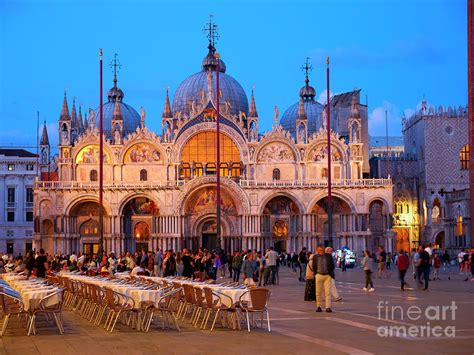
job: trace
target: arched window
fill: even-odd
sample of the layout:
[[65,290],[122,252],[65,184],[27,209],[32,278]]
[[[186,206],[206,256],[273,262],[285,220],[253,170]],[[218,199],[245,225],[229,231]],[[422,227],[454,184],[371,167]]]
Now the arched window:
[[141,170],[140,171],[140,181],[147,181],[147,170],[143,169]]
[[469,168],[469,155],[470,157],[469,145],[467,144],[463,146],[460,152],[460,156],[461,170],[468,170]]
[[90,181],[98,181],[98,175],[97,170],[91,170],[90,173]]
[[[207,167],[207,175],[216,175],[216,170],[215,166],[216,160],[216,133],[211,131],[197,133],[186,143],[181,152],[181,160],[182,164],[192,164],[193,162],[196,164],[200,163],[202,166]],[[240,162],[241,160],[239,151],[233,140],[228,136],[220,132],[220,162]],[[221,176],[228,176],[228,170],[221,169]],[[213,166],[209,165],[211,162]]]
[[280,170],[276,168],[276,169],[273,170],[273,180],[280,180]]

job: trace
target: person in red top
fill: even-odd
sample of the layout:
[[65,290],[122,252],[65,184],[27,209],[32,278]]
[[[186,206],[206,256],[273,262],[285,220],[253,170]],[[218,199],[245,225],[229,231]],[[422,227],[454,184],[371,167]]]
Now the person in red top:
[[433,280],[440,280],[439,275],[439,270],[441,265],[441,261],[437,250],[433,254],[433,267],[434,269]]
[[410,262],[410,261],[404,250],[400,250],[400,253],[397,259],[397,265],[399,273],[399,275],[401,283],[401,290],[404,291],[404,287],[409,285],[405,282],[405,275],[408,269]]

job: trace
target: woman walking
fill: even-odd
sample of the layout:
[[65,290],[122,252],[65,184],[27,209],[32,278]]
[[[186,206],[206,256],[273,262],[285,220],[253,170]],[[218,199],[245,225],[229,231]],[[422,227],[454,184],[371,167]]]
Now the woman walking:
[[[372,267],[373,261],[368,250],[364,250],[364,257],[362,261],[362,265],[365,275],[366,280],[365,285],[366,286],[362,289],[365,291],[373,292],[374,291],[373,282],[371,278],[372,272]],[[368,288],[369,286],[370,284],[370,289]]]

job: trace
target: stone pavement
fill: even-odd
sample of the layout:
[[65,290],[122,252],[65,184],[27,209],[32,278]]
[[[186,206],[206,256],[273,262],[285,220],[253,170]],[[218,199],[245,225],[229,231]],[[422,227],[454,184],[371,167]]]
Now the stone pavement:
[[[272,293],[270,302],[271,334],[263,329],[254,329],[251,333],[218,328],[213,332],[196,330],[182,321],[182,332],[161,329],[157,323],[148,333],[140,333],[119,324],[113,334],[106,333],[102,328],[95,327],[77,315],[65,311],[64,321],[66,333],[61,337],[53,327],[44,328],[40,321],[37,326],[38,336],[27,337],[24,329],[16,319],[10,322],[6,335],[0,339],[0,354],[65,354],[116,353],[141,354],[155,352],[170,354],[237,354],[246,353],[279,354],[371,354],[394,354],[447,353],[470,354],[474,352],[473,300],[474,282],[463,282],[461,276],[452,273],[450,281],[443,273],[440,281],[431,282],[429,292],[416,289],[400,292],[396,273],[392,271],[391,278],[374,279],[375,292],[369,293],[362,291],[364,277],[360,269],[336,273],[337,287],[344,300],[333,304],[333,313],[315,313],[315,303],[303,302],[304,284],[286,267],[282,267],[280,273],[280,285],[270,286]],[[403,332],[411,327],[411,331],[424,332],[425,336],[404,336]],[[380,336],[388,333],[393,325],[392,336],[384,337]],[[408,282],[415,286],[413,278],[409,273]],[[457,309],[448,308],[453,300]],[[433,336],[433,330],[436,325],[435,335],[442,333],[440,337]],[[392,306],[396,307],[392,318]],[[455,326],[455,336],[451,337],[453,330]]]

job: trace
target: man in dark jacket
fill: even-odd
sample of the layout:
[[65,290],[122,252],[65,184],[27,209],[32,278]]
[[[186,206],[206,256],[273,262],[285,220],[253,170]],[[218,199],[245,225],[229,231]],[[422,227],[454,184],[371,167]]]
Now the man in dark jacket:
[[418,277],[420,284],[421,282],[422,275],[424,279],[424,287],[422,290],[428,291],[428,287],[430,270],[430,257],[429,253],[425,250],[423,246],[419,246],[418,250],[419,256],[418,273]]
[[307,252],[307,248],[305,247],[303,247],[301,252],[299,253],[298,257],[298,261],[300,264],[300,270],[299,281],[305,281],[305,277],[307,262],[308,264]]
[[322,246],[318,246],[316,255],[313,258],[313,270],[316,276],[316,298],[317,308],[316,312],[322,312],[322,294],[324,289],[325,299],[325,308],[328,313],[332,312],[331,307],[331,296],[330,292],[331,284],[332,277],[330,276],[334,274],[334,268],[335,270],[333,259],[331,255],[324,253],[324,250]]

